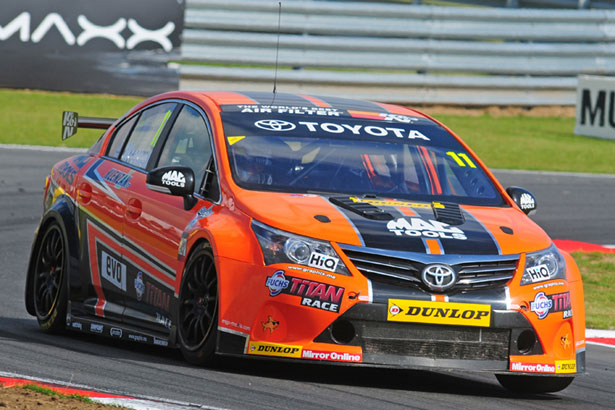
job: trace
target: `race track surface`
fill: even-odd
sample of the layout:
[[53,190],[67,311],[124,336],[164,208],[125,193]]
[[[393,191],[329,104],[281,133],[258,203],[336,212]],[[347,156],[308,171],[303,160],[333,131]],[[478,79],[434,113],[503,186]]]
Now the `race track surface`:
[[[503,390],[492,375],[321,366],[298,363],[278,363],[255,360],[226,360],[221,368],[211,369],[193,367],[185,363],[177,351],[101,339],[79,334],[47,335],[40,331],[35,320],[26,313],[23,300],[25,271],[33,236],[42,208],[42,188],[50,166],[71,153],[0,148],[0,371],[97,387],[106,391],[138,396],[157,397],[209,407],[237,409],[376,409],[421,408],[530,409],[607,408],[613,406],[615,378],[615,350],[607,347],[587,346],[587,375],[576,380],[565,391],[555,394],[519,397]],[[600,243],[614,243],[614,220],[611,209],[615,193],[615,178],[507,172],[496,172],[506,185],[519,185],[530,189],[538,198],[540,208],[535,218],[554,238],[583,240]]]

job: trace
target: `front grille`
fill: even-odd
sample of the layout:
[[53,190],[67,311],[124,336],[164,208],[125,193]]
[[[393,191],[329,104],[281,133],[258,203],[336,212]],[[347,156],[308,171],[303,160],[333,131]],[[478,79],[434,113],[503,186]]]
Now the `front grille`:
[[511,256],[469,257],[464,255],[447,259],[451,255],[442,255],[443,259],[441,261],[433,259],[429,260],[423,255],[407,252],[387,252],[382,250],[345,246],[341,246],[344,252],[359,271],[369,279],[373,281],[391,284],[406,287],[415,287],[427,290],[421,279],[421,273],[426,265],[430,263],[448,263],[457,273],[459,278],[455,286],[447,291],[447,293],[475,289],[487,289],[503,286],[513,277],[519,260],[518,256]]
[[383,354],[440,359],[481,360],[506,360],[508,356],[510,333],[509,329],[474,328],[468,327],[413,324],[351,320],[359,336],[354,342],[362,345],[364,354]]

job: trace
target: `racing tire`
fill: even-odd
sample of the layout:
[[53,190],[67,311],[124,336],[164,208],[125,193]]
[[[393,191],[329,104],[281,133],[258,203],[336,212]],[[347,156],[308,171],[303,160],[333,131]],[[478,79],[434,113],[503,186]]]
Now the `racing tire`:
[[213,254],[208,244],[201,244],[191,253],[185,268],[183,281],[179,296],[177,329],[179,348],[186,361],[192,364],[202,366],[211,366],[216,364],[215,355],[217,337],[218,305],[218,283]]
[[524,375],[501,375],[495,375],[499,383],[508,390],[519,393],[549,393],[561,391],[570,385],[575,377],[532,376]]
[[66,325],[67,301],[67,289],[66,282],[68,275],[69,253],[67,243],[61,227],[54,221],[46,229],[37,249],[33,272],[31,293],[34,308],[39,326],[48,333],[57,333],[64,329]]

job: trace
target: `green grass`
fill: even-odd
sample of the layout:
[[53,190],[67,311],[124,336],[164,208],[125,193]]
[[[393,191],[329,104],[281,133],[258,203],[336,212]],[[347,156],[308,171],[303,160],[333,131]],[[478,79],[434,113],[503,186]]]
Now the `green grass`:
[[2,112],[0,119],[0,143],[73,147],[88,147],[93,144],[101,133],[101,130],[79,130],[78,134],[62,142],[61,137],[61,120],[63,111],[77,111],[81,116],[118,117],[143,99],[136,97],[119,97],[107,95],[74,94],[54,92],[8,90],[0,89],[0,105]]
[[573,135],[575,118],[518,116],[506,117],[493,117],[489,115],[474,116],[444,115],[434,115],[463,139],[490,168],[606,173],[615,173],[615,141]]
[[587,253],[585,252],[574,252],[573,256],[579,267],[583,279],[586,314],[586,324],[588,328],[607,329],[615,329],[615,254],[608,254],[596,252]]
[[66,395],[58,392],[49,388],[35,384],[26,384],[21,387],[26,390],[30,390],[36,392],[49,396],[67,399],[72,399],[80,401],[86,403],[96,403],[89,398],[85,396],[77,394]]
[[[574,118],[515,116],[494,116],[487,114],[479,116],[443,114],[434,115],[465,140],[490,168],[560,171],[600,173],[615,173],[615,141],[577,136],[573,135]],[[0,89],[0,106],[4,107],[0,121],[0,143],[76,147],[89,147],[100,134],[99,130],[82,129],[74,136],[65,141],[61,141],[61,116],[63,110],[76,111],[82,116],[117,117],[143,99],[138,97],[122,97],[92,94],[78,94],[32,91],[6,90]]]

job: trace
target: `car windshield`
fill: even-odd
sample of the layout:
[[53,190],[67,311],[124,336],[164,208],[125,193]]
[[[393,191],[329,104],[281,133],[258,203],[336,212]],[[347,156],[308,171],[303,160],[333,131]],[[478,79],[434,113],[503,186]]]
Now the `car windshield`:
[[253,190],[304,193],[316,192],[336,194],[342,193],[432,201],[448,201],[467,204],[502,205],[503,201],[490,179],[455,138],[442,127],[430,120],[418,118],[402,123],[394,123],[377,120],[346,118],[307,119],[294,116],[263,118],[263,115],[231,113],[222,113],[230,162],[234,180],[241,187]]

